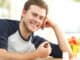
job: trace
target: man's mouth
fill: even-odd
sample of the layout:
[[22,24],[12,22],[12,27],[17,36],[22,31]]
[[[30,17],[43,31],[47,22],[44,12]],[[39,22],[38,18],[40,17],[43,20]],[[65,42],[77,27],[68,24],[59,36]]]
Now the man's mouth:
[[39,25],[35,25],[37,24],[33,22],[29,23],[31,24],[33,28],[37,28],[38,26]]
[[34,22],[30,22],[30,24],[31,24],[33,28],[39,27],[39,25]]

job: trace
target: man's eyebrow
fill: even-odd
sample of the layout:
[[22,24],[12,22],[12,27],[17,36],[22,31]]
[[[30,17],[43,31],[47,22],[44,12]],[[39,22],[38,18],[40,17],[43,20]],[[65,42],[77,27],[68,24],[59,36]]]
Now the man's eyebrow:
[[44,18],[44,16],[40,15],[35,12],[33,12],[31,13],[35,16],[38,16],[38,14],[40,18]]
[[34,12],[31,13],[37,16],[38,14]]

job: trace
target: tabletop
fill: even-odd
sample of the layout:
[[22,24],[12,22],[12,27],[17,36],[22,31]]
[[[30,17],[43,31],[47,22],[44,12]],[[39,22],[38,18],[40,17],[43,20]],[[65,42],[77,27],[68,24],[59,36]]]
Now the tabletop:
[[[67,60],[67,59],[59,58],[55,58],[48,56],[50,57],[44,58],[40,58],[35,60]],[[72,59],[68,59],[69,60],[80,60],[80,59],[76,59],[74,56]]]
[[40,58],[35,60],[62,60],[62,58],[55,58],[48,56],[50,57],[44,58]]

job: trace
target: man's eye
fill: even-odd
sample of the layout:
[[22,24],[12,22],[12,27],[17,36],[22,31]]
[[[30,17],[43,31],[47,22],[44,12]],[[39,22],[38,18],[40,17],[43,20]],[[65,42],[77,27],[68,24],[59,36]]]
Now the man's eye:
[[43,20],[44,19],[43,16],[40,16],[40,19]]
[[38,15],[35,13],[31,14],[36,17]]

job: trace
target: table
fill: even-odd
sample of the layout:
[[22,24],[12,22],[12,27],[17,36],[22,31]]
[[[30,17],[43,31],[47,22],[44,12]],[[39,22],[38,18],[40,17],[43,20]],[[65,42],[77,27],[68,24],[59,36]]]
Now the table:
[[[61,58],[55,58],[48,56],[50,57],[45,58],[35,59],[38,60],[64,60]],[[73,59],[70,60],[76,60],[74,56]]]
[[55,58],[48,56],[50,57],[44,58],[40,58],[35,60],[62,60],[62,58]]

